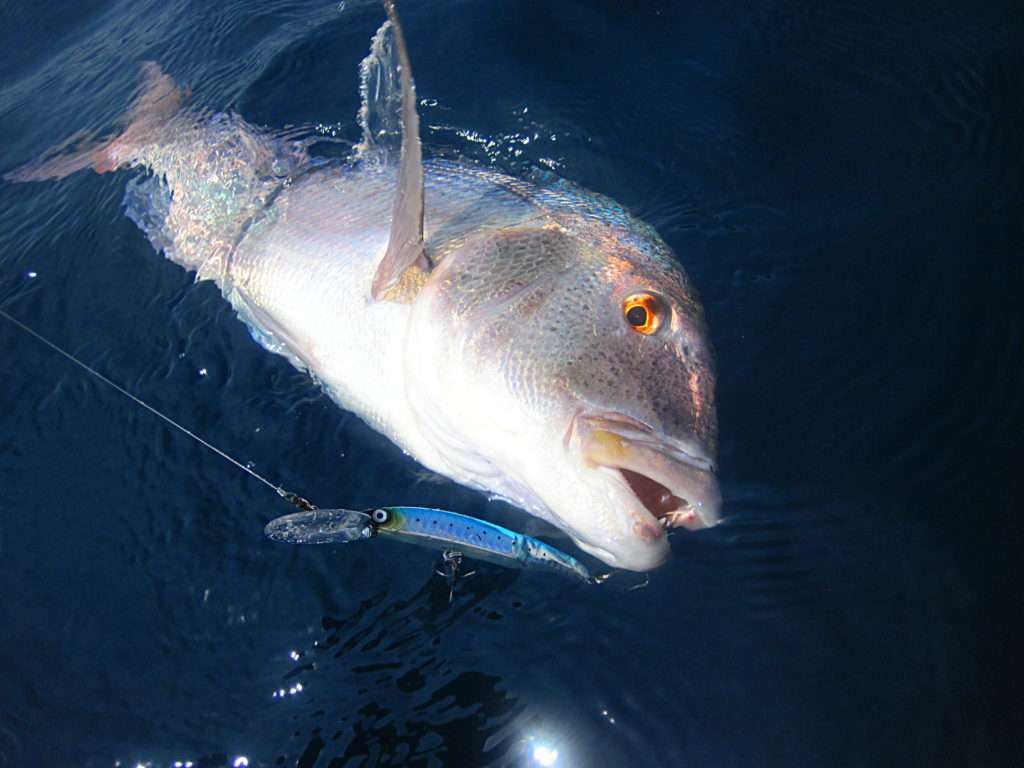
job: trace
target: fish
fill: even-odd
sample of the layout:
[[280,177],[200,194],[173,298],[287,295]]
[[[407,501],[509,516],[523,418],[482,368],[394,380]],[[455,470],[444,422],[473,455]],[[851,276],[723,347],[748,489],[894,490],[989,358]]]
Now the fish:
[[140,90],[117,130],[102,138],[80,134],[4,177],[13,183],[59,179],[80,170],[132,173],[125,190],[125,211],[159,253],[217,287],[261,346],[310,374],[337,405],[357,415],[430,471],[509,503],[563,530],[581,550],[615,568],[649,572],[670,557],[669,529],[708,529],[721,521],[714,355],[701,298],[677,257],[656,231],[610,199],[550,174],[521,177],[422,150],[414,80],[400,21],[393,0],[383,1],[387,15],[360,67],[360,141],[346,158],[325,160],[294,133],[255,126],[237,114],[203,108],[154,62],[143,63]]

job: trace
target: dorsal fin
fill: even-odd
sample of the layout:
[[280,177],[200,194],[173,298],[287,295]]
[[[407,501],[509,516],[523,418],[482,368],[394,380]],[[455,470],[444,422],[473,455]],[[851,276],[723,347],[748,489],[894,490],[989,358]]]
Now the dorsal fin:
[[393,0],[383,0],[393,31],[397,53],[402,97],[402,132],[401,155],[389,240],[386,252],[373,278],[372,295],[374,299],[404,300],[408,294],[403,286],[418,285],[432,266],[424,250],[423,232],[424,220],[424,185],[417,105],[410,63],[402,29]]
[[402,126],[401,108],[402,104],[398,68],[396,60],[393,26],[390,20],[385,20],[371,39],[370,51],[360,64],[360,106],[358,117],[363,137],[356,149],[361,158],[380,163],[387,163],[393,153],[400,157]]

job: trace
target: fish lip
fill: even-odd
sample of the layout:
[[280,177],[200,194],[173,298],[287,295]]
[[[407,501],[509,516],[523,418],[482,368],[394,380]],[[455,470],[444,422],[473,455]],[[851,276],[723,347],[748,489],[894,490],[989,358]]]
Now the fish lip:
[[574,416],[566,434],[567,447],[573,447],[587,464],[607,470],[616,470],[622,481],[640,502],[643,512],[663,529],[681,527],[696,530],[712,527],[720,522],[721,497],[713,459],[697,445],[660,435],[650,426],[634,418],[615,412],[578,411]]

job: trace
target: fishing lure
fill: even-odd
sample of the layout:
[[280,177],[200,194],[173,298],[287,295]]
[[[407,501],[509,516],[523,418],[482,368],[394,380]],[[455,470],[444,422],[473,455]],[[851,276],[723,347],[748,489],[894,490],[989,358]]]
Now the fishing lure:
[[446,567],[450,561],[459,562],[463,556],[511,568],[543,570],[562,574],[587,583],[597,583],[587,568],[575,558],[537,539],[473,517],[434,508],[402,506],[390,506],[363,511],[343,509],[313,509],[285,515],[272,520],[263,531],[272,540],[290,543],[345,543],[373,538],[381,534],[402,541],[444,551]]

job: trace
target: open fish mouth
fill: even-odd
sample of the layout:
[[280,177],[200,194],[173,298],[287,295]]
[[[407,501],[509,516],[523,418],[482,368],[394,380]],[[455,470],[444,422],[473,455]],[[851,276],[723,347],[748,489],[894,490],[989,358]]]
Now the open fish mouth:
[[679,527],[695,530],[711,527],[720,522],[721,496],[713,462],[698,447],[662,436],[646,425],[619,414],[581,414],[576,417],[570,430],[574,446],[587,464],[617,472],[644,509],[665,529]]

